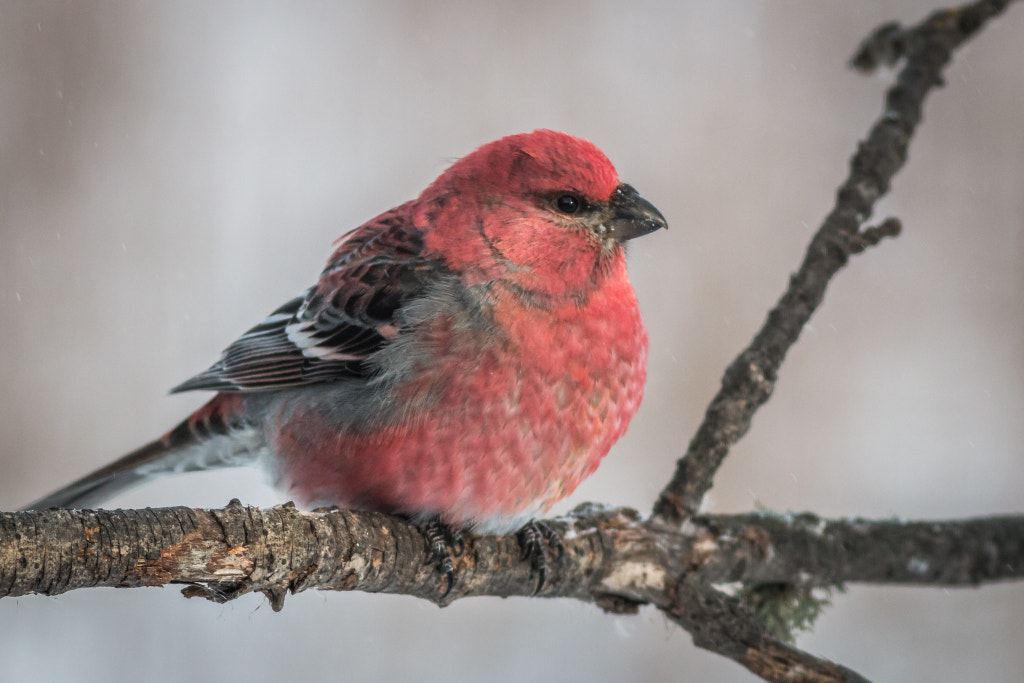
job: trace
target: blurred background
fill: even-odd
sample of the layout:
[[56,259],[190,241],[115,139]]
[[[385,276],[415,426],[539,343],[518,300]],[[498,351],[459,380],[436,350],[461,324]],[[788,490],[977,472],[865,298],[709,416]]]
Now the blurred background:
[[[648,386],[641,412],[597,473],[555,512],[592,500],[649,510],[717,388],[724,367],[757,330],[828,208],[856,144],[879,114],[891,73],[863,78],[844,67],[860,40],[883,21],[915,22],[935,8],[933,2],[637,2],[633,3],[27,2],[0,0],[0,506],[14,509],[160,434],[205,400],[204,394],[165,395],[168,388],[206,368],[236,336],[314,281],[338,235],[416,194],[454,159],[499,136],[546,126],[591,138],[667,217],[672,229],[631,243],[630,269],[652,338]],[[851,261],[788,358],[775,394],[720,472],[706,507],[714,511],[810,510],[829,516],[944,518],[1024,511],[1024,134],[1024,8],[1014,7],[957,55],[943,88],[932,96],[906,166],[875,219],[901,217],[906,233]],[[471,599],[442,610],[407,597],[311,592],[289,597],[283,614],[273,614],[262,595],[223,605],[186,600],[170,589],[89,591],[0,601],[0,681],[361,680],[541,680],[750,681],[741,667],[692,647],[689,637],[652,609],[617,618],[572,601]],[[878,680],[1017,681],[1023,668],[1024,588],[1018,584],[971,590],[850,587],[797,644]],[[113,506],[223,506],[232,496],[260,506],[282,501],[256,472],[233,471],[165,479],[112,500]]]

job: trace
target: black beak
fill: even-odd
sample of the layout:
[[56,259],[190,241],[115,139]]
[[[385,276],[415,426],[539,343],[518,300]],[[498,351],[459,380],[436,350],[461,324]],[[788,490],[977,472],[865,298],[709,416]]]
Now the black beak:
[[667,222],[663,215],[649,202],[640,196],[638,192],[631,186],[627,184],[619,184],[609,201],[612,209],[612,218],[604,224],[607,230],[605,235],[621,242],[647,234],[661,228],[667,228]]

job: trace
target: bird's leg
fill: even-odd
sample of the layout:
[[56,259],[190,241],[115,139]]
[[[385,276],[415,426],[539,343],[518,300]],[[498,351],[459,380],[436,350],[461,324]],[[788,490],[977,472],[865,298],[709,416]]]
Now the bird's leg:
[[465,542],[461,531],[443,522],[440,517],[436,516],[418,525],[427,540],[428,549],[426,564],[436,564],[438,572],[445,576],[447,580],[447,587],[441,598],[442,600],[449,595],[454,585],[454,572],[452,556],[459,556],[465,551]]
[[560,537],[556,531],[542,521],[532,520],[520,529],[517,536],[522,551],[521,558],[530,560],[532,570],[538,574],[538,583],[534,593],[535,595],[541,591],[545,583],[548,566],[548,546],[556,552],[556,559],[560,560],[564,553],[564,547]]

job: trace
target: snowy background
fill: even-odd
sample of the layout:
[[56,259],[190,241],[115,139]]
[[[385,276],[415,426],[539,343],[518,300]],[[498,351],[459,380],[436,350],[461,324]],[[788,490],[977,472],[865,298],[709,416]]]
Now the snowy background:
[[[160,434],[205,400],[201,393],[168,397],[165,390],[208,366],[235,337],[314,280],[339,234],[415,195],[453,159],[501,135],[548,126],[588,137],[605,150],[620,172],[666,215],[672,229],[631,243],[630,269],[651,335],[649,382],[641,413],[600,469],[558,511],[592,500],[649,509],[718,385],[723,368],[753,334],[799,262],[808,238],[828,209],[856,143],[879,113],[888,76],[861,77],[843,66],[861,39],[884,20],[917,21],[934,7],[931,2],[519,3],[0,2],[0,508],[13,509]],[[708,506],[716,511],[809,510],[832,516],[943,518],[1024,511],[1024,39],[1024,7],[1014,7],[955,58],[946,87],[931,97],[907,167],[877,217],[899,215],[906,234],[852,260],[786,362],[775,395],[720,472]],[[572,601],[472,599],[443,610],[406,597],[310,592],[291,597],[277,615],[260,595],[222,606],[184,599],[171,589],[102,590],[0,601],[1,681],[362,680],[750,681],[754,678],[733,663],[693,648],[688,636],[651,609],[620,618]],[[1016,681],[1023,667],[1024,585],[965,590],[851,587],[798,644],[879,680]],[[256,473],[234,471],[167,479],[113,500],[119,506],[272,504],[281,500]]]

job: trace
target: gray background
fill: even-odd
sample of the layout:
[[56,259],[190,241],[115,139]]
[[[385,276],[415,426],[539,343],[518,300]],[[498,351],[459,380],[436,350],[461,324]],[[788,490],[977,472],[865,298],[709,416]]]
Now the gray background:
[[[208,366],[234,337],[313,281],[339,234],[418,193],[449,161],[498,136],[547,126],[593,139],[669,220],[672,229],[633,243],[629,267],[652,336],[647,394],[632,428],[597,472],[559,510],[590,499],[648,510],[715,391],[724,365],[749,339],[798,263],[810,234],[827,210],[855,144],[879,113],[888,76],[860,77],[843,67],[861,37],[884,20],[918,20],[933,6],[929,2],[485,3],[3,2],[0,11],[0,507],[14,508],[160,434],[204,400],[200,393],[167,397],[166,389]],[[932,97],[908,165],[881,210],[905,220],[905,235],[855,259],[840,276],[783,369],[775,395],[722,469],[707,507],[720,511],[807,509],[834,516],[954,517],[1024,510],[1023,440],[1024,276],[1024,8],[1016,7],[957,56],[945,88]],[[225,606],[183,599],[173,590],[98,591],[0,601],[0,681],[359,680],[752,680],[740,667],[693,648],[688,637],[650,608],[636,617],[608,617],[593,607],[565,601],[474,599],[443,610],[405,597],[312,593],[291,597],[280,615],[256,595]],[[850,588],[798,644],[880,680],[1019,680],[1024,588],[1010,585],[974,590]],[[256,473],[234,472],[171,478],[116,499],[121,506],[221,505],[233,497],[264,506],[281,500]]]

